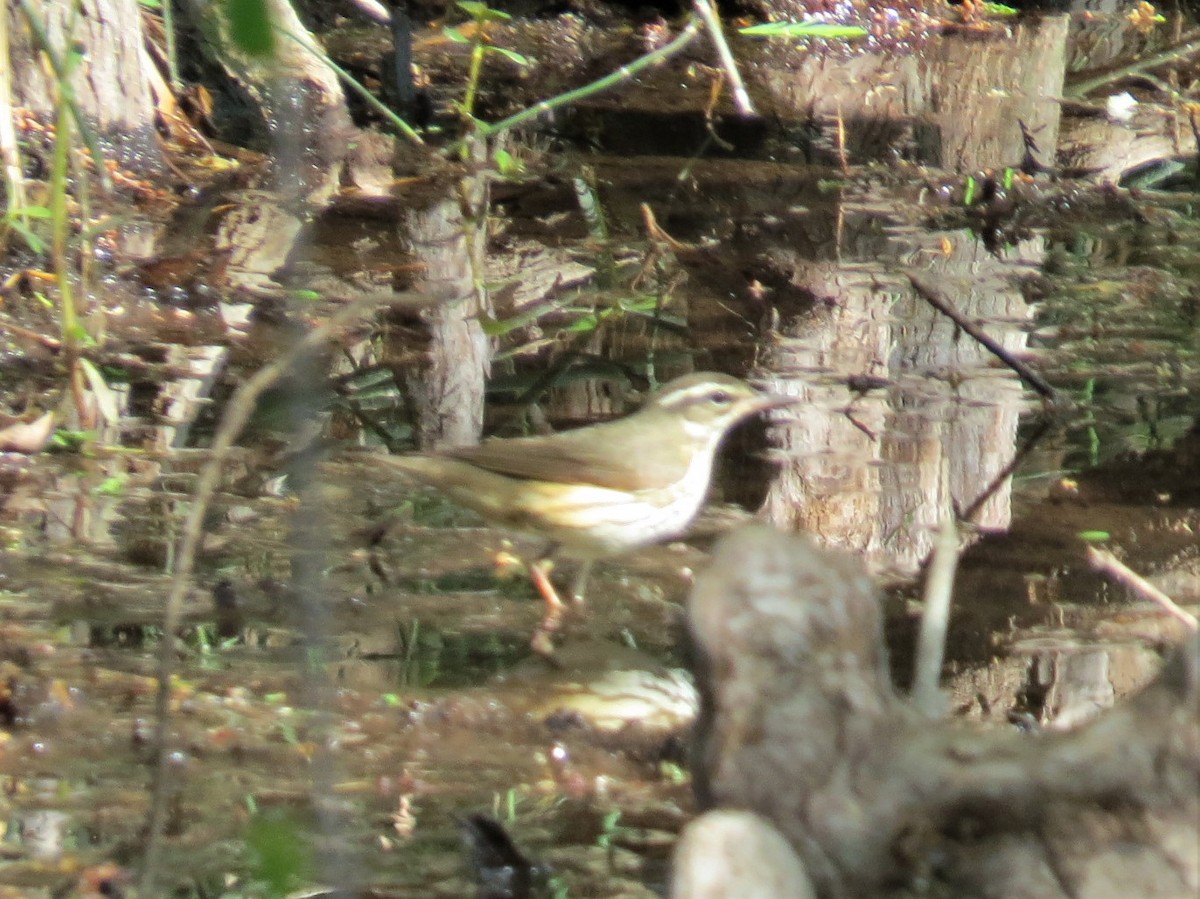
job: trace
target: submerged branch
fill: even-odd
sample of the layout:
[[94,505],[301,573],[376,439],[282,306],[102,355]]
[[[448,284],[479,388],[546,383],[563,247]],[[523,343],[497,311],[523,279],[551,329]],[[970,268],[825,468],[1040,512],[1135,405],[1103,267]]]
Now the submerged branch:
[[1123,563],[1110,552],[1088,546],[1087,559],[1092,568],[1107,575],[1115,581],[1129,588],[1138,595],[1159,605],[1163,610],[1183,623],[1193,632],[1200,630],[1200,622],[1195,615],[1182,608],[1167,595]]
[[1071,402],[1036,372],[992,338],[981,328],[961,314],[928,279],[914,272],[909,272],[907,277],[918,295],[936,309],[951,319],[960,328],[988,350],[1018,375],[1027,385],[1056,406],[1065,407]]

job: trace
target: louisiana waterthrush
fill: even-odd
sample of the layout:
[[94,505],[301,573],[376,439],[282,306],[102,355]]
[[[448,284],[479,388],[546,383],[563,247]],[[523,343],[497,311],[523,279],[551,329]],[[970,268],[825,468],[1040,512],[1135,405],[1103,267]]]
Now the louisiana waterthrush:
[[451,449],[433,454],[387,457],[387,462],[433,487],[494,525],[550,539],[551,547],[530,566],[532,578],[547,605],[547,612],[533,640],[535,650],[550,651],[550,636],[560,625],[563,606],[549,579],[550,560],[558,552],[583,562],[572,593],[580,601],[592,561],[679,536],[699,512],[709,488],[716,450],[723,437],[739,422],[757,413],[795,402],[793,398],[761,393],[741,380],[719,373],[697,373],[675,379],[654,392],[638,411],[626,417],[551,435],[489,440],[477,446]]

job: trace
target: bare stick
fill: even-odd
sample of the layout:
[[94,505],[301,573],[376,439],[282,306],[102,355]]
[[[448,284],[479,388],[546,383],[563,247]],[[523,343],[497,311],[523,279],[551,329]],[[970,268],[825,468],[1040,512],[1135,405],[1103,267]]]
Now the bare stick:
[[918,641],[912,697],[917,706],[931,719],[942,719],[945,714],[945,703],[939,687],[944,656],[953,587],[959,556],[959,544],[954,511],[949,500],[948,467],[942,465],[942,488],[946,497],[945,508],[927,573]]
[[961,314],[926,278],[913,272],[906,272],[917,294],[936,309],[954,321],[956,325],[991,352],[1018,375],[1025,383],[1056,406],[1070,406],[1070,401],[1054,388],[1043,378],[988,335],[981,328]]
[[710,0],[693,0],[693,8],[703,21],[717,52],[718,58],[729,82],[735,107],[742,116],[750,117],[756,115],[752,102],[742,80],[735,60],[726,41],[720,20]]
[[6,317],[0,316],[0,331],[6,331],[16,336],[33,341],[50,350],[59,351],[62,347],[62,341],[26,328],[8,320]]
[[198,548],[203,535],[203,524],[207,509],[219,483],[223,466],[254,410],[259,397],[282,377],[303,356],[330,340],[339,329],[383,304],[420,309],[441,302],[439,297],[410,292],[406,293],[374,293],[353,301],[311,331],[278,358],[260,369],[234,392],[214,436],[210,457],[201,470],[180,540],[171,587],[164,611],[155,712],[156,720],[154,739],[157,759],[153,775],[153,792],[138,894],[146,897],[156,895],[154,884],[168,802],[169,781],[168,760],[168,725],[170,706],[170,683],[175,651],[175,634],[180,624],[184,597],[189,586]]
[[1177,619],[1194,632],[1200,629],[1200,622],[1195,615],[1182,608],[1168,596],[1123,563],[1110,552],[1089,546],[1087,552],[1087,559],[1091,567],[1132,590],[1138,595],[1157,604],[1166,612]]
[[1127,77],[1140,75],[1152,68],[1175,62],[1183,62],[1200,52],[1200,39],[1195,31],[1187,33],[1180,42],[1153,55],[1139,58],[1128,64],[1123,65],[1068,86],[1064,89],[1063,96],[1069,98],[1080,98],[1097,89],[1108,85]]
[[995,496],[1017,469],[1037,446],[1050,429],[1050,421],[1044,417],[1033,432],[1003,468],[995,474],[990,482],[971,502],[968,506],[958,512],[959,521],[974,523],[975,516],[987,501]]

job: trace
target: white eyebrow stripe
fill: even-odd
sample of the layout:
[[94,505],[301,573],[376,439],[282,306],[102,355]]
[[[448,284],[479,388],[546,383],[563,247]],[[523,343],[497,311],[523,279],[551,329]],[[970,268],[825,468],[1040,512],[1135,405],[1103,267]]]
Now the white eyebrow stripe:
[[713,385],[702,384],[695,385],[684,390],[672,393],[668,396],[672,404],[679,403],[688,403],[711,397],[714,391]]

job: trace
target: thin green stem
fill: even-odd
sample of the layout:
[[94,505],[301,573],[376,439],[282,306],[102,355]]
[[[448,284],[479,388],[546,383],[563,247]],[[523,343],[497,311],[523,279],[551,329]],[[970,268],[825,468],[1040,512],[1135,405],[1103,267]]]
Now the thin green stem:
[[[78,230],[75,246],[75,257],[77,276],[77,282],[73,291],[74,296],[84,298],[85,311],[90,312],[92,308],[86,299],[89,295],[88,284],[93,273],[94,257],[92,250],[96,232],[92,228],[90,181],[87,170],[80,156],[72,155],[68,160],[72,167],[75,176]],[[102,340],[104,328],[96,328],[96,319],[92,317],[86,335],[80,331],[80,337],[85,337],[89,342]],[[77,309],[73,309],[73,317],[77,317]]]
[[28,0],[17,0],[39,48],[45,55],[55,76],[61,96],[65,99],[75,124],[95,163],[94,170],[103,190],[107,194],[112,192],[113,186],[111,178],[103,163],[104,158],[96,135],[87,122],[75,96],[67,74],[67,64],[51,45],[46,31]]
[[477,32],[477,36],[472,51],[469,70],[468,81],[462,104],[464,117],[469,120],[473,119],[474,108],[482,72],[482,66],[486,49],[483,39],[483,26],[480,22]]
[[172,91],[178,96],[182,94],[183,87],[179,72],[172,0],[162,0],[161,10],[165,39],[167,63],[169,80]]
[[355,93],[371,108],[392,123],[406,138],[419,145],[424,145],[424,140],[407,122],[377,98],[348,72],[331,59],[321,48],[311,41],[294,34],[275,25],[276,31],[299,44],[327,65]]
[[[703,26],[693,15],[687,22],[679,35],[667,44],[618,69],[604,78],[536,104],[493,124],[478,123],[478,133],[486,139],[535,118],[545,113],[600,93],[632,78],[645,69],[661,63],[680,52],[695,39]],[[458,141],[444,152],[451,153],[460,151],[462,142]]]
[[70,153],[72,148],[70,101],[68,83],[77,58],[72,52],[59,74],[56,108],[55,138],[49,180],[49,202],[51,229],[51,252],[52,268],[58,282],[60,329],[68,364],[72,368],[78,355],[79,331],[74,299],[74,274],[68,256],[71,224],[68,209]]

